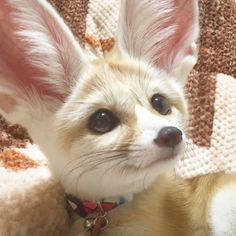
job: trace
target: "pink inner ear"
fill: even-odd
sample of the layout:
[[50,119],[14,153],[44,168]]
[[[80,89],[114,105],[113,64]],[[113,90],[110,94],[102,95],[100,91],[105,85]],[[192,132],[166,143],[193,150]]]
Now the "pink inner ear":
[[1,24],[0,25],[0,72],[4,76],[8,77],[8,79],[13,80],[18,83],[20,82],[23,86],[29,87],[36,84],[33,84],[37,82],[31,79],[34,77],[42,76],[42,72],[31,66],[29,62],[25,61],[27,57],[24,49],[30,46],[28,45],[24,45],[24,42],[16,37],[15,32],[18,27],[11,22],[10,17],[13,17],[10,7],[5,4],[1,4],[0,17]]
[[[7,81],[11,83],[17,88],[21,87],[27,90],[35,86],[40,93],[49,95],[45,85],[39,83],[35,78],[45,76],[45,74],[37,68],[32,66],[29,62],[26,61],[27,57],[25,49],[29,47],[19,38],[15,34],[17,27],[10,21],[10,17],[12,18],[10,7],[5,4],[2,4],[0,12],[0,22],[1,20],[0,29],[0,80]],[[0,96],[1,101],[6,103],[1,105],[5,111],[9,112],[16,105],[15,100],[11,99],[5,95]]]
[[32,67],[25,59],[26,58],[25,53],[22,49],[23,45],[16,41],[15,38],[10,37],[10,32],[3,32],[1,28],[0,31],[0,37],[2,37],[9,40],[2,40],[1,44],[0,45],[0,55],[1,53],[0,62],[0,73],[4,76],[8,78],[10,80],[14,80],[14,83],[21,83],[23,86],[28,87],[33,86],[31,85],[36,85],[37,81],[32,80],[32,78],[36,78],[40,76],[42,76],[42,72],[41,72],[37,69]]
[[175,33],[169,37],[169,41],[168,39],[166,45],[163,49],[162,55],[156,63],[160,67],[170,70],[172,66],[175,66],[175,64],[178,64],[178,60],[181,60],[185,56],[194,54],[191,48],[191,37],[193,24],[195,19],[194,10],[192,6],[193,5],[192,1],[188,0],[182,1],[184,0],[175,0],[176,9],[176,13],[173,13],[173,15],[169,21],[163,27],[169,26],[174,24],[177,26],[176,33]]
[[16,1],[0,0],[0,78],[0,82],[12,84],[22,92],[32,89],[40,94],[50,96],[62,100],[66,97],[72,82],[80,67],[76,65],[80,63],[80,56],[76,49],[73,36],[66,27],[60,19],[47,4],[39,1],[31,0],[25,0],[25,4],[29,4],[28,8],[21,5],[21,1]]

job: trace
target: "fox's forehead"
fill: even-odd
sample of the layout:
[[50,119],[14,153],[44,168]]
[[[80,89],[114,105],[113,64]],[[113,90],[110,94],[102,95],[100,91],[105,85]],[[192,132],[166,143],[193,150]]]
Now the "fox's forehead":
[[147,64],[140,61],[130,60],[98,60],[91,63],[91,70],[83,82],[78,92],[78,99],[86,99],[90,96],[95,103],[100,101],[107,104],[116,102],[129,103],[138,103],[144,105],[148,102],[147,99],[155,93],[159,93],[174,100],[178,99],[179,94],[182,94],[182,89],[179,84],[174,81],[167,73],[161,70],[158,70]]
[[[131,58],[122,58],[109,59],[109,56],[108,59],[101,60],[97,60],[92,62],[95,71],[94,72],[100,75],[103,77],[104,72],[109,74],[110,75],[115,75],[114,79],[122,82],[129,81],[139,82],[144,83],[149,81],[154,78],[157,74],[161,74],[160,70],[159,72],[150,65],[142,61],[133,59]],[[141,81],[137,81],[138,78]]]

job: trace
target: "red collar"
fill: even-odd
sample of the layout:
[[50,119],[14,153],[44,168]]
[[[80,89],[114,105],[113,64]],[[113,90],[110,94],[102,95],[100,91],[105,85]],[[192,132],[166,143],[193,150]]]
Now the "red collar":
[[90,231],[90,235],[93,236],[99,236],[102,230],[108,225],[109,221],[107,217],[107,212],[108,212],[125,202],[125,199],[121,198],[120,198],[118,202],[109,202],[105,201],[97,202],[85,200],[81,200],[72,195],[67,194],[66,197],[67,203],[70,209],[72,209],[73,213],[80,216],[80,217],[85,218],[84,223],[84,228],[86,231]]
[[68,194],[67,196],[66,194],[66,199],[69,206],[73,211],[75,213],[80,216],[80,217],[85,218],[94,213],[101,213],[108,212],[120,205],[125,201],[113,202],[109,202],[105,201],[97,202],[86,200],[81,200],[72,195]]

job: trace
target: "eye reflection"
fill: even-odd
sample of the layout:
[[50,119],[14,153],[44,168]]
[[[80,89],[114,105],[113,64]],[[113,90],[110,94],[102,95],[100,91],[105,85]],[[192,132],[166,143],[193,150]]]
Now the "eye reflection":
[[163,96],[159,94],[154,94],[151,99],[151,104],[153,108],[161,114],[164,115],[168,115],[171,111],[171,107],[169,101]]
[[89,119],[88,127],[91,131],[95,133],[100,134],[106,133],[112,130],[118,125],[119,121],[119,120],[110,110],[106,109],[100,109],[94,113]]

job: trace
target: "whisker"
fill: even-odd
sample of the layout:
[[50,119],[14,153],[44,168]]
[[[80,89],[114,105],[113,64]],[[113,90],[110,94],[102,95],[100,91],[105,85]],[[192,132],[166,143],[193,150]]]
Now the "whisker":
[[[93,163],[89,165],[88,166],[85,170],[84,170],[76,177],[77,179],[77,186],[79,181],[79,180],[84,174],[93,170],[94,170],[94,168],[98,167],[100,165],[105,163],[106,162],[107,162],[106,160],[105,162],[101,162],[97,164],[99,165],[95,165],[97,166],[95,167]],[[118,157],[120,160],[121,158],[123,163],[123,159],[122,155],[119,155],[115,156],[116,158]],[[117,164],[117,159],[115,161],[116,161],[113,166],[116,166]],[[114,156],[112,156],[111,157],[113,160],[114,158]]]
[[[92,157],[92,155],[97,155],[95,156],[100,155],[107,154],[107,153],[112,151],[112,152],[131,151],[131,152],[135,150],[129,149],[123,149],[111,150],[108,148],[106,149],[105,147],[103,150],[94,152],[95,151],[88,153],[87,153],[81,156],[78,157],[80,158],[75,158],[67,163],[64,167],[63,170],[67,167],[80,159]],[[126,148],[125,145],[124,148]]]
[[108,172],[112,170],[116,167],[116,168],[120,167],[120,165],[126,162],[127,162],[127,158],[123,158],[123,157],[119,159],[121,159],[117,164],[117,162],[112,165],[112,166],[105,170],[102,176],[103,178],[104,176],[107,172]]
[[126,145],[122,145],[118,147],[121,147],[113,150],[110,149],[115,147],[114,146],[114,145],[110,147],[103,148],[103,150],[94,152],[87,153],[79,157],[80,158],[75,158],[66,164],[64,168],[66,168],[66,167],[79,159],[87,158],[97,155],[95,156],[100,155],[98,156],[109,153],[124,152],[137,152],[143,150],[141,149],[134,149],[135,147],[139,147],[139,145],[136,145],[128,144]]
[[[85,155],[77,159],[76,159],[72,162],[71,162],[64,167],[63,172],[64,174],[60,177],[62,178],[66,177],[68,175],[76,170],[77,170],[80,168],[82,168],[87,165],[92,165],[93,167],[98,166],[121,156],[123,157],[121,158],[125,158],[125,154],[124,156],[123,152],[138,152],[142,150],[142,149],[120,149],[116,150],[113,150],[108,153],[105,149],[105,152],[104,150],[99,152],[91,153]],[[71,165],[75,162],[76,162],[72,169],[68,166]],[[66,168],[69,168],[69,171],[65,171]],[[105,154],[107,155],[105,156],[101,156]],[[78,163],[78,162],[82,162],[83,163]],[[85,160],[80,160],[83,159]]]
[[69,161],[64,167],[61,173],[61,179],[67,178],[71,182],[67,184],[69,184],[70,188],[74,188],[75,186],[78,191],[79,183],[80,179],[81,181],[82,176],[89,172],[93,171],[107,163],[109,163],[108,167],[104,169],[104,171],[100,177],[103,178],[106,174],[111,172],[114,169],[118,169],[123,175],[127,175],[129,173],[127,169],[125,164],[128,160],[128,154],[133,153],[138,153],[144,149],[140,145],[132,143],[134,142],[130,138],[126,143],[119,145],[108,145],[102,148],[102,150],[96,151],[91,150],[91,152],[83,154],[74,159]]

